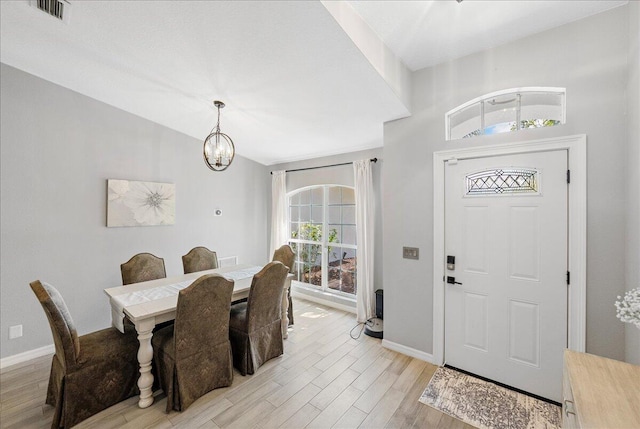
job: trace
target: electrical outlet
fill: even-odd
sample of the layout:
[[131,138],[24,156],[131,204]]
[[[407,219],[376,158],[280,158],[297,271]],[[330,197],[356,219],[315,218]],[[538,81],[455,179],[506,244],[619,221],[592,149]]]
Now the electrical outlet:
[[413,259],[418,260],[419,258],[419,248],[411,247],[403,247],[403,258],[408,259]]
[[23,326],[21,325],[14,325],[16,326],[11,326],[9,329],[9,339],[13,339],[17,338],[22,337],[23,333]]

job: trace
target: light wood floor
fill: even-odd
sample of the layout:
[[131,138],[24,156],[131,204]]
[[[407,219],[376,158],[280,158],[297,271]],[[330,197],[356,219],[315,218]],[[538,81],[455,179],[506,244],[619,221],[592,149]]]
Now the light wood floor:
[[[351,339],[349,332],[356,324],[354,315],[303,300],[295,300],[295,324],[285,342],[285,354],[264,364],[254,375],[244,377],[235,372],[232,386],[215,390],[201,398],[185,411],[165,414],[166,397],[160,392],[156,397],[154,404],[145,410],[137,407],[137,398],[130,398],[82,422],[77,428],[307,428],[454,428],[469,429],[473,427],[417,402],[436,368],[432,365],[383,348],[379,340],[363,335],[357,340]],[[44,405],[51,355],[4,369],[0,375],[0,428],[42,428],[51,426],[53,407]]]

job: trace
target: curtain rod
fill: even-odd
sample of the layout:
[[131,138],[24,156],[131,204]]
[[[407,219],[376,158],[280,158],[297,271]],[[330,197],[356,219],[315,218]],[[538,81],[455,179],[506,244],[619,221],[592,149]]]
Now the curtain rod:
[[[293,172],[309,170],[324,168],[339,166],[348,165],[353,164],[353,162],[347,162],[343,163],[340,163],[322,166],[311,167],[305,168],[295,169],[289,170],[285,170],[286,173]],[[371,161],[370,162],[376,163],[378,159],[377,158],[373,158],[369,160]],[[269,174],[273,174],[273,170],[272,172]]]

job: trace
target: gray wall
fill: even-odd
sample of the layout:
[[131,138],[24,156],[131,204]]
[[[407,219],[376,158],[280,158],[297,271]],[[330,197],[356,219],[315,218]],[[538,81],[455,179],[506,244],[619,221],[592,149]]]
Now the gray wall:
[[[385,314],[385,339],[428,353],[432,352],[433,193],[432,152],[448,149],[586,133],[588,140],[587,351],[621,360],[625,355],[624,325],[616,319],[613,301],[625,290],[625,232],[627,191],[623,172],[626,168],[627,138],[626,96],[628,73],[628,7],[625,6],[499,47],[413,73],[413,108],[412,117],[384,124],[384,178],[383,203]],[[482,137],[445,143],[444,116],[447,111],[475,97],[498,90],[525,86],[555,86],[567,88],[567,124],[546,129],[524,130],[518,133]],[[420,247],[420,261],[401,259],[401,247],[407,245]]]
[[[261,264],[267,261],[267,209],[270,195],[267,167],[238,156],[227,172],[211,172],[202,161],[202,142],[2,64],[1,69],[1,217],[0,338],[1,358],[53,343],[43,311],[29,287],[29,282],[38,279],[54,284],[63,296],[81,334],[110,326],[110,310],[103,289],[121,284],[120,265],[136,253],[147,251],[164,258],[168,276],[182,274],[181,256],[195,246],[203,245],[217,251],[219,256],[238,255],[241,263]],[[176,184],[176,223],[172,226],[106,228],[106,181],[110,178],[168,182]],[[9,325],[24,325],[24,337],[8,341]],[[223,209],[223,217],[212,217],[215,208]]]
[[[640,4],[636,2],[629,2],[629,64],[628,87],[628,145],[627,166],[628,170],[627,179],[628,186],[627,203],[628,208],[627,215],[627,267],[626,290],[640,287],[640,185],[640,131],[640,78],[639,74],[640,58]],[[626,334],[626,361],[640,365],[640,329],[630,324],[626,324],[625,328]]]
[[[378,158],[378,162],[372,165],[372,171],[375,202],[375,239],[374,272],[374,290],[383,289],[383,270],[382,219],[381,187],[383,179],[382,174],[384,162],[382,158],[382,148],[337,155],[309,160],[278,164],[269,167],[269,171],[286,170],[322,166],[342,163],[365,159]],[[353,165],[342,166],[287,173],[286,180],[287,192],[313,185],[330,184],[335,184],[354,187]]]

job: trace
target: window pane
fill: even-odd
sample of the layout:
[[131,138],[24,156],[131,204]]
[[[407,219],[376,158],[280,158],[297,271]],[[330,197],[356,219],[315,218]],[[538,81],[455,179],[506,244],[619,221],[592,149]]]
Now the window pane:
[[505,94],[507,95],[497,96],[485,101],[484,102],[485,125],[484,134],[487,135],[509,132],[516,129],[517,109],[517,94]]
[[340,224],[329,224],[328,227],[329,231],[328,240],[329,243],[340,243],[341,241],[341,228],[342,228]]
[[298,237],[299,233],[298,228],[298,223],[294,222],[291,222],[290,225],[290,234],[291,238],[300,238]]
[[299,207],[299,217],[300,221],[305,222],[309,222],[311,219],[310,206],[303,206]]
[[342,191],[342,203],[345,204],[355,204],[355,193],[354,189],[345,187],[341,187]]
[[356,290],[356,267],[355,250],[338,247],[329,252],[328,283],[328,288],[351,294],[355,294]]
[[293,221],[297,221],[299,217],[299,207],[293,206],[291,207],[290,208],[290,217],[289,219]]
[[298,281],[313,285],[320,286],[321,284],[321,274],[320,263],[315,263],[319,259],[319,248],[322,246],[306,244],[292,243],[290,244],[296,255],[295,270],[296,278]]
[[323,187],[317,187],[319,188],[314,188],[311,190],[312,196],[312,204],[317,205],[324,205],[324,201],[323,194],[324,196]]
[[562,95],[553,93],[531,93],[521,95],[521,128],[533,128],[551,126],[560,124],[563,118],[562,105]]
[[299,193],[294,193],[290,198],[290,205],[298,205],[300,200],[300,198]]
[[342,211],[342,223],[344,224],[348,224],[355,225],[355,206],[343,206]]
[[323,206],[312,205],[311,210],[311,221],[315,223],[322,223],[323,221]]
[[480,103],[476,103],[460,111],[456,112],[450,116],[450,139],[459,139],[482,134],[481,125]]
[[354,226],[344,225],[342,228],[342,243],[355,245],[356,244],[356,227]]
[[331,206],[327,209],[329,210],[329,214],[328,223],[331,224],[339,224],[341,220],[341,207],[339,206]]
[[304,190],[299,193],[299,204],[311,204],[311,190]]
[[329,204],[331,205],[340,204],[342,200],[342,196],[341,187],[337,187],[333,186],[335,187],[329,187]]

